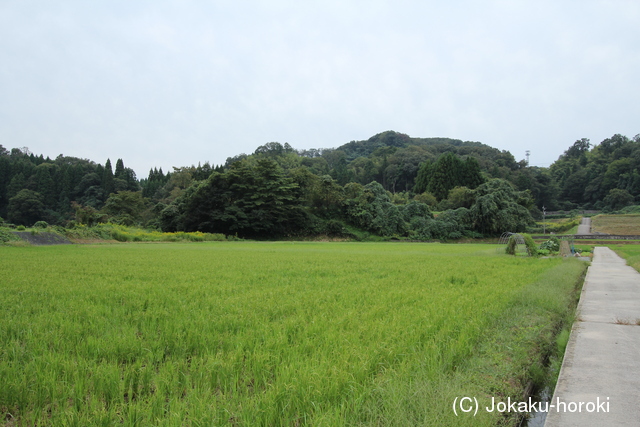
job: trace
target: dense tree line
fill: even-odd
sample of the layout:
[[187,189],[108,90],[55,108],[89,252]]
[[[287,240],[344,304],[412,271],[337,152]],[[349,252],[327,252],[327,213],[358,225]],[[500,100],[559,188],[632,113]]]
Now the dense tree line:
[[103,165],[88,160],[71,157],[59,156],[54,160],[30,153],[26,148],[21,149],[15,148],[9,151],[0,145],[0,216],[18,224],[32,225],[34,219],[47,221],[53,223],[61,223],[69,219],[69,215],[73,211],[72,202],[97,209],[103,206],[110,194],[121,191],[140,191],[140,185],[133,170],[125,167],[122,159],[118,159],[114,171],[109,160]]
[[557,186],[559,195],[557,206],[564,208],[584,207],[598,209],[606,208],[615,209],[638,202],[640,194],[640,135],[636,135],[633,139],[617,134],[593,147],[588,139],[582,139],[575,142],[550,168],[550,172]]
[[617,134],[593,147],[588,139],[577,140],[550,168],[529,167],[525,161],[516,161],[512,154],[480,143],[443,138],[413,138],[390,130],[363,141],[353,141],[337,148],[298,151],[286,143],[271,142],[258,147],[253,154],[240,154],[217,166],[208,164],[176,168],[166,173],[155,168],[141,180],[119,158],[113,167],[109,159],[102,165],[89,160],[60,156],[53,160],[32,154],[25,148],[8,150],[0,145],[0,216],[13,224],[31,225],[40,219],[54,224],[92,223],[107,221],[171,230],[197,230],[260,238],[322,234],[349,235],[359,232],[420,239],[448,239],[466,236],[492,235],[507,231],[523,231],[544,205],[548,210],[585,208],[617,209],[640,201],[640,137],[628,138]]

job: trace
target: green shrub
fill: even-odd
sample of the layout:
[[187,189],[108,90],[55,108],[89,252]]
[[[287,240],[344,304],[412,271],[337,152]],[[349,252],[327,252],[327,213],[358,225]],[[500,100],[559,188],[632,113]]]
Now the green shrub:
[[455,240],[459,239],[463,237],[462,233],[459,231],[453,231],[448,234],[448,239]]
[[1,243],[5,243],[13,241],[17,241],[20,240],[16,235],[11,232],[3,230],[0,230],[0,241]]
[[202,235],[198,235],[197,233],[184,233],[183,239],[189,241],[204,241]]
[[523,234],[525,244],[529,255],[533,256],[537,256],[538,254],[538,248],[532,237],[528,234]]
[[343,226],[341,222],[337,220],[328,220],[324,225],[324,232],[329,235],[341,235],[342,233]]
[[228,240],[227,238],[224,234],[218,233],[206,233],[204,238],[208,241],[218,241],[233,240],[233,239],[232,235]]
[[49,224],[45,221],[38,221],[32,226],[35,228],[48,228],[49,226]]
[[506,253],[510,255],[514,255],[516,254],[517,242],[516,235],[511,235],[508,240],[506,249]]
[[111,237],[115,240],[122,242],[126,242],[131,240],[131,239],[130,235],[117,229],[115,229],[111,231]]
[[[618,212],[621,214],[639,214],[640,212],[640,205],[631,205],[633,206],[628,206],[623,208]],[[0,219],[1,221],[1,217]]]
[[[537,246],[530,235],[526,234],[519,235],[522,236],[527,253],[527,255],[532,256],[537,256],[539,253]],[[518,239],[519,234],[514,234],[509,237],[507,242],[506,253],[510,255],[517,255]],[[523,252],[519,255],[525,255]]]
[[16,229],[19,231],[24,231],[26,229],[24,225],[19,225]]
[[470,230],[465,230],[463,234],[464,234],[464,237],[475,239],[480,239],[484,237],[484,235],[476,231]]
[[559,251],[560,245],[558,238],[554,236],[553,235],[550,239],[544,242],[540,245],[540,249],[544,249],[549,251],[550,253],[557,252]]

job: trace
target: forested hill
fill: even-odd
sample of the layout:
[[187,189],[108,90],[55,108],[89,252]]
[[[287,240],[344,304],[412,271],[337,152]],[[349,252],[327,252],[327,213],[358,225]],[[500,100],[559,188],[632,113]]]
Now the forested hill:
[[482,147],[491,148],[479,142],[473,142],[447,138],[412,138],[405,134],[392,131],[387,131],[373,136],[367,140],[359,141],[352,141],[337,148],[336,150],[343,151],[348,161],[352,161],[359,157],[367,157],[374,153],[377,149],[385,147],[405,148],[410,145],[421,146],[440,146],[446,150],[446,147],[455,146],[455,147],[468,146]]
[[426,162],[434,162],[444,153],[451,152],[463,159],[469,157],[475,158],[488,177],[513,178],[513,172],[525,166],[524,162],[517,162],[511,153],[499,150],[478,142],[472,142],[446,138],[412,138],[405,134],[392,131],[387,131],[373,136],[365,141],[352,141],[335,149],[301,150],[299,154],[316,160],[304,162],[320,173],[329,174],[342,185],[351,182],[357,182],[363,185],[375,180],[391,193],[412,192],[420,165]]
[[[594,146],[586,139],[577,141],[549,168],[529,167],[524,160],[516,160],[512,154],[481,143],[444,138],[415,138],[389,130],[362,141],[352,141],[336,148],[297,150],[285,143],[271,142],[258,147],[253,154],[240,154],[217,166],[207,163],[176,168],[172,172],[153,169],[142,180],[118,158],[113,169],[110,159],[103,164],[64,155],[52,160],[20,148],[8,150],[0,145],[0,216],[15,224],[30,225],[39,220],[57,224],[109,221],[175,230],[199,230],[262,236],[340,232],[350,227],[384,235],[451,236],[494,233],[508,225],[510,231],[524,228],[544,205],[548,210],[586,208],[616,208],[637,202],[640,195],[640,137],[628,138],[618,134]],[[502,196],[511,198],[514,223],[491,224],[478,217],[483,194],[499,189]],[[439,224],[432,218],[431,211],[452,212],[438,217]],[[494,208],[501,203],[484,201]]]

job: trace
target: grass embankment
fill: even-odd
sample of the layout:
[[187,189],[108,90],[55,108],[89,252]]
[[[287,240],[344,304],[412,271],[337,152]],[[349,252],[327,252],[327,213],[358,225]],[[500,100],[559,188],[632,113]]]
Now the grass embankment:
[[[229,238],[222,234],[195,232],[164,232],[114,224],[107,223],[91,226],[78,225],[68,229],[58,226],[22,228],[22,230],[33,234],[44,233],[54,233],[78,243],[84,243],[111,242],[115,241],[124,242],[196,242],[234,240],[233,236]],[[16,229],[0,228],[0,244],[14,245],[22,240],[13,233]]]
[[488,405],[490,397],[520,399],[531,381],[544,381],[543,359],[558,353],[555,334],[570,323],[569,312],[585,264],[574,260],[522,258],[496,254],[492,245],[329,243],[223,243],[36,247],[0,247],[3,273],[0,283],[0,420],[7,425],[194,425],[292,426],[494,425],[506,419],[499,414],[480,411],[476,417],[456,417],[451,409],[455,397],[476,396],[482,405]]
[[592,218],[591,228],[593,232],[606,233],[616,235],[640,235],[640,214],[626,214],[624,215],[598,215]]
[[107,223],[108,224],[99,224],[92,227],[77,226],[71,229],[65,229],[64,233],[67,237],[78,240],[90,239],[101,239],[106,240],[111,239],[123,242],[168,242],[191,241],[195,242],[212,241],[223,241],[227,238],[222,234],[217,234],[198,232],[164,232],[153,230],[147,230],[134,227],[130,227]]

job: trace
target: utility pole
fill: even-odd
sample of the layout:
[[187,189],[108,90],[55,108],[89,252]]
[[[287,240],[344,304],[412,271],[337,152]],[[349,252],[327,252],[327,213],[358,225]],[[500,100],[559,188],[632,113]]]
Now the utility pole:
[[542,212],[543,210],[543,235],[546,235],[546,208],[543,204]]
[[526,166],[529,166],[529,160],[530,154],[530,150],[526,150]]

